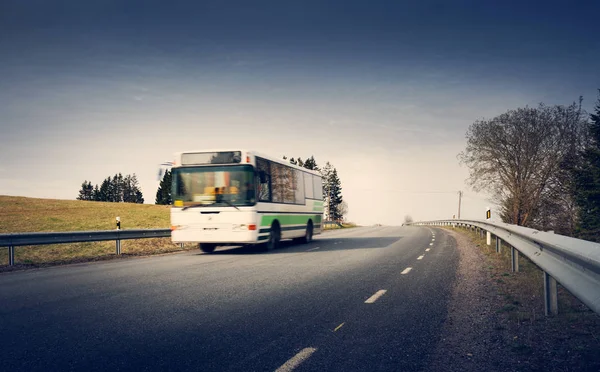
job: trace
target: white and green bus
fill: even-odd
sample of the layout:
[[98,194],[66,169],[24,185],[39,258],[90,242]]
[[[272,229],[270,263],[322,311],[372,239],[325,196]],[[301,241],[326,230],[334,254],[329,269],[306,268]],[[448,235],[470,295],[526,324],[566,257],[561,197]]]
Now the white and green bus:
[[176,153],[172,169],[172,198],[171,219],[172,241],[176,243],[197,243],[203,252],[213,252],[217,246],[234,245],[259,245],[268,250],[274,250],[282,239],[291,239],[309,243],[315,234],[322,233],[323,204],[322,179],[319,173],[253,151],[237,150],[209,150]]

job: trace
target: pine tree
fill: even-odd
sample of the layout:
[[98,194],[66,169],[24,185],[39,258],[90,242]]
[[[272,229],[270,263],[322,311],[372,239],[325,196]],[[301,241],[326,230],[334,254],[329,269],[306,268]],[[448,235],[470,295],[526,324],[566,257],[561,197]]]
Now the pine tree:
[[155,204],[164,205],[168,205],[172,204],[172,197],[171,190],[172,178],[170,170],[166,170],[164,175],[159,185],[156,195]]
[[341,206],[343,202],[341,182],[338,176],[337,171],[334,167],[330,174],[328,179],[329,191],[329,201],[330,219],[336,221],[341,221],[343,218],[343,212]]
[[290,164],[297,165],[297,161],[293,158],[290,159]]
[[333,207],[331,195],[332,187],[331,182],[331,175],[333,171],[332,165],[327,161],[325,165],[320,171],[321,175],[323,179],[323,194],[325,211],[325,216],[326,220],[332,220],[333,216]]
[[78,195],[77,200],[82,200],[89,201],[93,200],[93,188],[90,181],[85,180],[82,184]]
[[136,174],[135,173],[131,176],[127,176],[129,177],[129,193],[134,196],[129,198],[129,202],[134,203],[143,204],[144,200],[141,190],[140,190]]
[[92,196],[92,200],[95,201],[100,201],[100,191],[97,184],[96,184],[93,191]]
[[112,200],[110,200],[111,194],[111,188],[110,183],[111,185],[111,180],[110,176],[103,180],[103,181],[100,187],[99,192],[99,197],[98,201],[107,202]]
[[123,193],[122,191],[123,196],[122,200],[127,203],[131,203],[135,202],[135,191],[133,188],[132,176],[130,175],[126,175],[123,179]]
[[123,202],[124,185],[124,181],[123,177],[121,173],[119,173],[114,175],[112,182],[112,200],[109,201],[116,202]]
[[297,165],[301,167],[304,167],[304,163],[300,157],[298,157],[297,160]]
[[575,199],[579,209],[578,236],[583,239],[600,242],[600,89],[599,94],[598,101],[595,107],[595,113],[590,115],[591,122],[588,125],[588,140],[583,151],[581,165],[574,170],[575,186]]
[[304,163],[304,168],[312,170],[319,170],[319,168],[313,156],[309,157]]
[[136,190],[135,192],[136,196],[136,200],[135,202],[139,204],[143,204],[144,202],[143,194],[142,194],[141,190],[139,190],[136,186]]

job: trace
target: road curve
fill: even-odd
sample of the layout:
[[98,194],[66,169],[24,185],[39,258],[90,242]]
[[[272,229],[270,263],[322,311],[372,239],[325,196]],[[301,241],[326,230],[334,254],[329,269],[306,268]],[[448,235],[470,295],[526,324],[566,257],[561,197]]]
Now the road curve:
[[0,320],[1,347],[0,370],[124,370],[285,371],[418,370],[427,369],[428,359],[439,340],[441,325],[444,321],[458,262],[455,241],[441,229],[422,227],[388,227],[382,226],[336,230],[320,235],[311,244],[284,243],[282,248],[269,253],[258,253],[242,248],[223,248],[210,255],[195,251],[176,254],[0,274]]

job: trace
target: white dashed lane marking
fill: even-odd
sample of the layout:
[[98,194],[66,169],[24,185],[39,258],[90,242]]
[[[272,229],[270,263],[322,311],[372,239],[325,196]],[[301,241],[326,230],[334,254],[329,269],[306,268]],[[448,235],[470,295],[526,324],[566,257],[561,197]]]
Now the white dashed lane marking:
[[412,269],[412,267],[409,267],[407,268],[400,273],[403,275],[405,275],[409,273]]
[[292,371],[313,354],[317,349],[308,347],[302,350],[297,354],[276,370],[275,372],[287,372]]
[[365,303],[373,303],[384,294],[388,291],[386,290],[380,290],[375,293],[375,294],[365,301]]

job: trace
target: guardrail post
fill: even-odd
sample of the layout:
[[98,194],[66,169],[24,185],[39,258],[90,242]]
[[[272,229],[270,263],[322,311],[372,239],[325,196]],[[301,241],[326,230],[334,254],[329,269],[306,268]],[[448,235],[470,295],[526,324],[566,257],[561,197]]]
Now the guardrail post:
[[545,271],[543,272],[544,278],[544,291],[545,313],[546,316],[551,315],[558,315],[557,286],[557,281]]
[[120,255],[121,253],[121,241],[122,240],[118,239],[116,241],[116,255]]
[[501,253],[502,240],[497,235],[496,237],[496,251],[497,253]]
[[519,251],[517,250],[513,247],[511,247],[511,264],[512,272],[519,272],[519,260],[518,262],[519,256]]
[[15,247],[11,245],[11,246],[8,247],[9,259],[9,266],[14,266],[15,256]]

